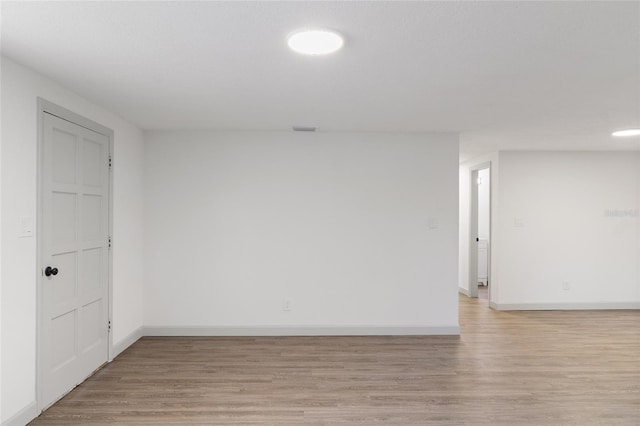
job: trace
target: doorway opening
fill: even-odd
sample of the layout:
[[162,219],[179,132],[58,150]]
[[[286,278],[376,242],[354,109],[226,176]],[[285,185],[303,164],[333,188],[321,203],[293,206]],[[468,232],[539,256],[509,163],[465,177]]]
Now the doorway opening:
[[491,167],[489,162],[476,167],[471,170],[471,206],[469,268],[469,295],[483,301],[488,305],[490,300],[491,266]]

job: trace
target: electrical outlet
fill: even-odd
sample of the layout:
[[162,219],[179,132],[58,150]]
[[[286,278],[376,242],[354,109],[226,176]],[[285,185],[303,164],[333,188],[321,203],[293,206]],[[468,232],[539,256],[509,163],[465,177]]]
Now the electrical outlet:
[[284,299],[283,304],[283,308],[282,306],[283,311],[291,311],[292,309],[292,304],[293,304],[291,299]]
[[563,290],[567,291],[570,290],[570,283],[567,281],[563,281],[562,286]]

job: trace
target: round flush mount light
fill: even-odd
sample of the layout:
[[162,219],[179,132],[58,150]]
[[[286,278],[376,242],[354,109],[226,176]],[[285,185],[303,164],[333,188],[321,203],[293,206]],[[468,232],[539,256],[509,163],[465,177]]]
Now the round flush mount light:
[[640,129],[625,129],[627,130],[623,130],[617,131],[612,133],[613,136],[621,137],[636,136],[640,136]]
[[344,43],[343,37],[339,34],[333,31],[317,29],[305,29],[293,32],[288,37],[288,46],[295,52],[308,55],[324,55],[332,53],[340,49]]

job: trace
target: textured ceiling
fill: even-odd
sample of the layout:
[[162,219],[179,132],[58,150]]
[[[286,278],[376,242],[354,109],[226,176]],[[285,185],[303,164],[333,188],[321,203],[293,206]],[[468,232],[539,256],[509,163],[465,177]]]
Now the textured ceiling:
[[[117,113],[145,129],[192,128],[275,130],[290,129],[292,125],[314,125],[324,131],[424,132],[443,131],[461,132],[464,158],[496,149],[637,149],[639,140],[613,140],[611,130],[640,125],[640,3],[634,2],[6,2],[2,3],[2,53]],[[310,26],[325,27],[342,32],[346,38],[345,48],[329,57],[297,56],[286,47],[286,35],[295,29]]]

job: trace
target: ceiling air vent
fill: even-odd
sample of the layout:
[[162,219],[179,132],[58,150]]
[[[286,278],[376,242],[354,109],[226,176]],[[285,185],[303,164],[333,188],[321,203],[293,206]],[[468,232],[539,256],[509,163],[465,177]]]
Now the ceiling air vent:
[[315,132],[317,131],[317,127],[313,126],[293,126],[292,129],[297,132]]

